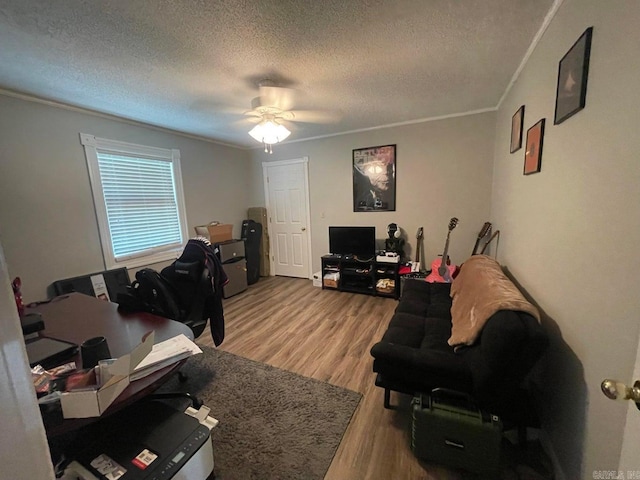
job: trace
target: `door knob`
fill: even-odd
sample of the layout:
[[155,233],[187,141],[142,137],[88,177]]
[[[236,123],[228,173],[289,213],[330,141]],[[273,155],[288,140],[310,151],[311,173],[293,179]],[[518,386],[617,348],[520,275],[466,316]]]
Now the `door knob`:
[[622,401],[627,400],[631,400],[635,402],[638,409],[640,410],[640,380],[636,380],[632,388],[619,381],[611,379],[605,379],[601,385],[601,389],[604,395],[613,400],[618,400]]
[[306,231],[306,227],[302,227],[301,230],[301,231],[305,232],[303,231]]

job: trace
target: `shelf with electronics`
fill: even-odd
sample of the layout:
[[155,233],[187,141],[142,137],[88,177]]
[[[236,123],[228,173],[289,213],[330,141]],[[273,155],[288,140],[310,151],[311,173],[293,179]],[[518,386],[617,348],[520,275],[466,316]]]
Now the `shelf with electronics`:
[[399,257],[395,256],[379,256],[364,259],[357,256],[348,254],[334,255],[329,254],[321,257],[322,269],[322,289],[334,289],[339,291],[366,294],[377,296],[383,296],[398,299],[400,295]]
[[387,227],[388,237],[385,241],[385,251],[376,251],[376,238],[374,226],[329,226],[329,248],[332,253],[325,255],[321,258],[322,272],[321,270],[322,288],[348,292],[382,296],[398,299],[401,291],[400,278],[400,270],[404,241],[401,237],[401,232],[397,225],[393,223]]

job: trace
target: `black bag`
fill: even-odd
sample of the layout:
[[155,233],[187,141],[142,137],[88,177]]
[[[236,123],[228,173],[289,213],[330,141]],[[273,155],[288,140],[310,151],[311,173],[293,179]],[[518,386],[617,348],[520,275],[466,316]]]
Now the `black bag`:
[[177,299],[176,293],[171,285],[155,270],[149,268],[145,268],[138,271],[135,276],[136,278],[127,289],[127,293],[118,295],[118,302],[121,308],[132,311],[144,311],[168,318],[180,321],[182,316]]

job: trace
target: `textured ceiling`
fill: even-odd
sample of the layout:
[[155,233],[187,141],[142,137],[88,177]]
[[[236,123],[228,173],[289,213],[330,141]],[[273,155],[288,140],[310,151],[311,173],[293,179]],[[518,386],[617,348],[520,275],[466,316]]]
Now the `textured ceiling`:
[[257,82],[266,78],[296,90],[295,109],[340,111],[341,121],[330,124],[295,123],[291,141],[496,107],[550,9],[554,0],[255,0],[220,1],[191,0],[2,0],[0,7],[0,88],[19,92],[241,146],[255,146],[242,112],[250,109],[251,99],[258,95]]

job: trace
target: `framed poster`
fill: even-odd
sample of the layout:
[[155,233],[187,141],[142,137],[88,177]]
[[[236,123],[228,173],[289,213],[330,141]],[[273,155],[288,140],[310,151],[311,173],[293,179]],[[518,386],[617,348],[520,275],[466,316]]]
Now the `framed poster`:
[[540,172],[541,168],[541,161],[545,122],[544,118],[529,128],[527,133],[523,175],[527,175]]
[[352,153],[353,187],[353,212],[388,211],[395,211],[396,175],[396,144],[356,149]]
[[589,27],[580,37],[559,62],[554,125],[561,123],[584,108],[586,100],[586,94],[591,44],[593,27]]
[[510,153],[514,153],[521,148],[522,144],[523,123],[525,106],[523,104],[515,113],[512,117],[511,134]]

